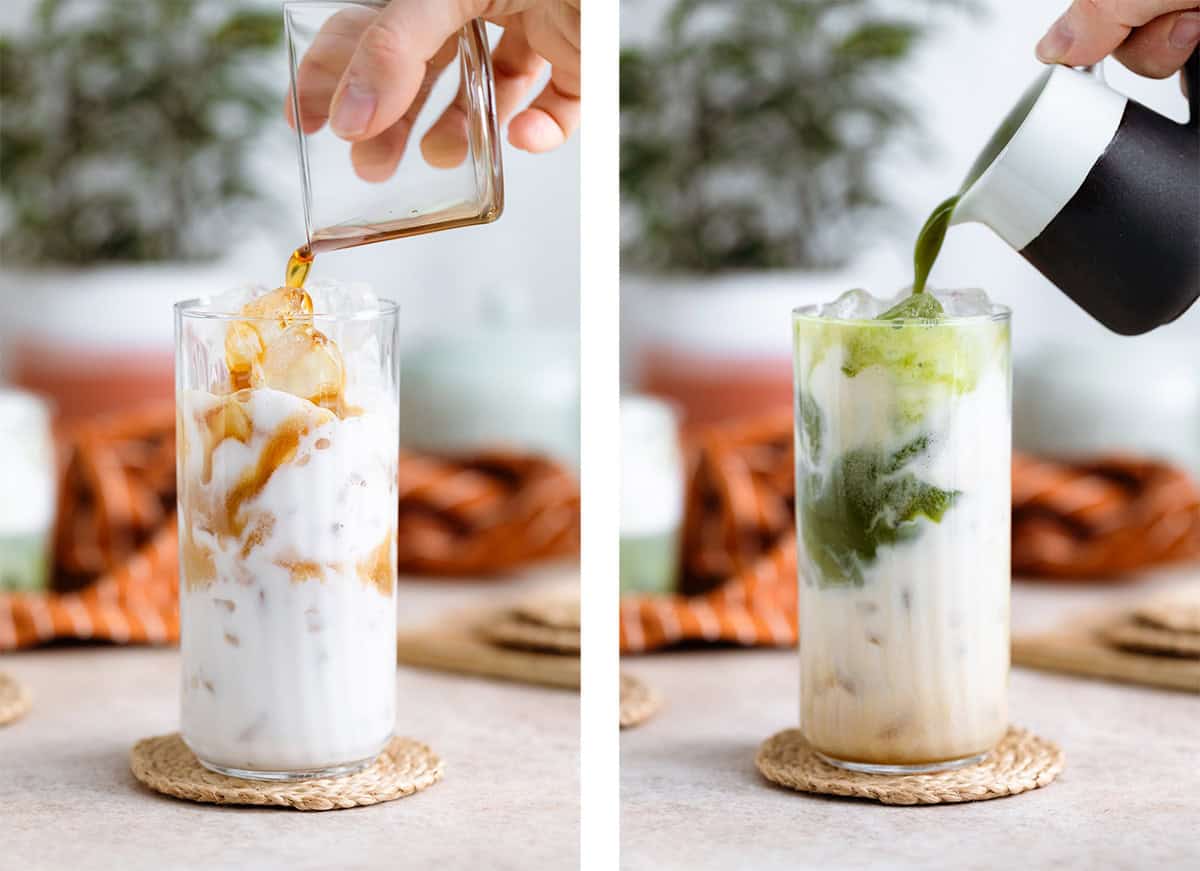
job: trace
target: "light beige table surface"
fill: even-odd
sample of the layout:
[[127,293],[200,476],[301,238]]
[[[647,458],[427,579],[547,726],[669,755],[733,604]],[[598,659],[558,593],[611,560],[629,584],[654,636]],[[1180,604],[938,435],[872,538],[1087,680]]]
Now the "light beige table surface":
[[[317,813],[201,805],[160,796],[141,787],[128,772],[128,750],[138,738],[178,730],[178,656],[174,649],[73,647],[0,656],[0,667],[32,688],[35,707],[21,722],[0,729],[0,870],[69,871],[209,868],[290,869],[424,868],[429,869],[569,869],[578,866],[578,767],[579,701],[573,692],[399,668],[397,731],[429,743],[447,765],[444,780],[414,797],[364,808]],[[484,595],[519,595],[538,586],[577,579],[576,566],[542,570],[522,580],[497,584],[402,582],[397,599],[401,625],[423,623],[443,611],[479,603]]]
[[[667,705],[656,719],[621,735],[622,867],[628,871],[822,869],[930,869],[1030,871],[1045,869],[1200,869],[1200,696],[1013,669],[1010,702],[1013,720],[1059,742],[1067,754],[1067,770],[1049,787],[1019,796],[985,802],[926,807],[890,807],[847,799],[811,797],[771,786],[758,775],[752,759],[762,739],[797,722],[799,677],[795,652],[759,651],[691,652],[625,658],[624,668],[662,690]],[[1113,597],[1139,596],[1150,587],[1137,586],[1098,591],[1064,585],[1016,584],[1013,597],[1013,624],[1018,631],[1050,627],[1063,615]],[[1153,584],[1200,575],[1194,570],[1168,573]]]

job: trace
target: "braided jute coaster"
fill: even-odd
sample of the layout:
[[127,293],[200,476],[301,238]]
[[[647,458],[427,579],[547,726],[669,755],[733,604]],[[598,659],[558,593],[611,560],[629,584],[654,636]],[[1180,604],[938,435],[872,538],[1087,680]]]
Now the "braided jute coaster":
[[0,726],[6,725],[19,719],[29,711],[32,699],[28,690],[13,678],[0,672]]
[[479,629],[484,638],[491,642],[505,647],[557,654],[579,654],[581,649],[581,637],[579,629],[568,629],[546,626],[515,615],[503,615],[480,625]]
[[620,673],[620,728],[624,729],[640,725],[658,712],[662,704],[662,699],[659,693],[634,676],[624,673]]
[[1160,594],[1149,599],[1133,609],[1136,618],[1146,624],[1168,630],[1186,633],[1200,633],[1200,584],[1188,584]]
[[1117,622],[1102,629],[1101,636],[1108,642],[1118,647],[1146,653],[1184,657],[1200,658],[1200,633],[1171,630],[1145,624],[1134,618],[1122,618]]
[[548,595],[537,598],[532,598],[517,604],[514,609],[517,615],[527,620],[551,628],[581,630],[581,610],[579,596]]
[[789,729],[776,734],[762,744],[756,757],[756,765],[763,776],[774,783],[800,791],[863,798],[893,805],[937,804],[985,800],[1017,794],[1048,785],[1064,769],[1064,754],[1056,744],[1011,725],[1001,742],[979,763],[954,770],[928,774],[886,775],[851,772],[831,765],[818,758],[798,729]]
[[226,776],[203,768],[178,733],[142,739],[132,749],[130,759],[131,770],[137,780],[156,791],[179,798],[205,803],[278,806],[310,811],[342,809],[375,804],[408,796],[437,782],[442,776],[443,764],[428,746],[406,738],[394,737],[375,761],[365,769],[350,775],[297,782],[260,782]]

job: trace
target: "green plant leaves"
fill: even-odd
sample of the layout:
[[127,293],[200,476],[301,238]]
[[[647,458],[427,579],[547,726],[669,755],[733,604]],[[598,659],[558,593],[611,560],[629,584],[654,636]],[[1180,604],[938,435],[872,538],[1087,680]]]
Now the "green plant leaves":
[[259,67],[264,54],[280,46],[283,25],[277,12],[227,0],[41,0],[32,30],[7,37],[0,52],[0,87],[4,116],[0,129],[0,209],[7,218],[0,241],[0,255],[7,264],[85,265],[103,262],[208,258],[220,251],[263,198],[248,164],[263,125],[280,113],[282,90],[277,76],[265,76]]
[[860,63],[882,60],[895,60],[905,57],[921,34],[916,26],[908,22],[880,20],[867,22],[853,30],[837,45],[835,50],[843,59],[851,62]]
[[214,45],[233,50],[254,50],[269,49],[279,43],[281,33],[278,13],[260,11],[252,9],[245,9],[233,12],[212,35],[211,40]]
[[631,43],[622,54],[621,113],[622,262],[641,270],[703,273],[770,268],[831,268],[843,265],[861,245],[864,229],[887,213],[889,205],[873,171],[885,148],[919,148],[917,115],[893,75],[926,33],[929,7],[965,9],[971,0],[923,0],[906,17],[881,0],[673,0],[652,40]]
[[920,435],[890,455],[869,449],[853,450],[835,459],[827,478],[811,472],[804,480],[798,506],[801,536],[819,587],[863,586],[863,568],[873,563],[882,547],[897,546],[920,535],[921,518],[937,523],[962,494],[925,483],[905,467],[929,452],[929,437]]

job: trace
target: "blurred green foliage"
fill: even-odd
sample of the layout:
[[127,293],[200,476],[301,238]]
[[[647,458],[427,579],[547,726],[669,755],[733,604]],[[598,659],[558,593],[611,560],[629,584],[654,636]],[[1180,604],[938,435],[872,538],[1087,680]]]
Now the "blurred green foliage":
[[946,8],[968,6],[972,0],[922,0],[902,6],[878,0],[675,0],[654,40],[624,49],[620,61],[622,236],[623,262],[650,271],[712,272],[756,268],[825,268],[843,265],[860,246],[865,223],[887,209],[873,171],[889,150],[920,142],[918,117],[894,75],[928,29],[912,15],[930,16]]
[[281,115],[281,89],[263,85],[282,76],[262,76],[262,61],[282,43],[282,19],[278,11],[227,0],[41,0],[29,33],[0,37],[0,254],[6,264],[69,265],[211,257],[230,239],[239,217],[260,198],[248,166],[249,151],[265,120]]

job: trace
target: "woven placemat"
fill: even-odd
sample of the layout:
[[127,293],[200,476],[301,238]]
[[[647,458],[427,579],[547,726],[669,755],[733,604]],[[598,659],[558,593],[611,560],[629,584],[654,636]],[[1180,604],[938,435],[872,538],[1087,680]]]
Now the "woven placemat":
[[7,674],[0,673],[0,726],[6,725],[19,719],[30,710],[32,699],[30,693],[25,687]]
[[662,705],[662,698],[660,693],[646,684],[638,678],[623,672],[620,675],[620,728],[624,729],[637,726],[647,721],[659,711]]
[[890,775],[869,774],[847,771],[822,761],[807,743],[798,729],[789,729],[776,734],[762,744],[756,757],[757,769],[771,782],[800,791],[868,799],[891,805],[937,804],[987,800],[1017,794],[1048,785],[1064,768],[1064,755],[1057,745],[1018,727],[1011,726],[1001,742],[979,763],[954,770],[928,774]]
[[246,780],[216,773],[203,767],[177,733],[140,740],[132,749],[130,759],[131,770],[139,781],[155,791],[179,798],[203,803],[286,807],[309,811],[342,809],[375,804],[408,796],[437,782],[444,772],[441,760],[428,746],[410,739],[395,736],[377,759],[367,768],[350,775],[306,781],[277,783]]

